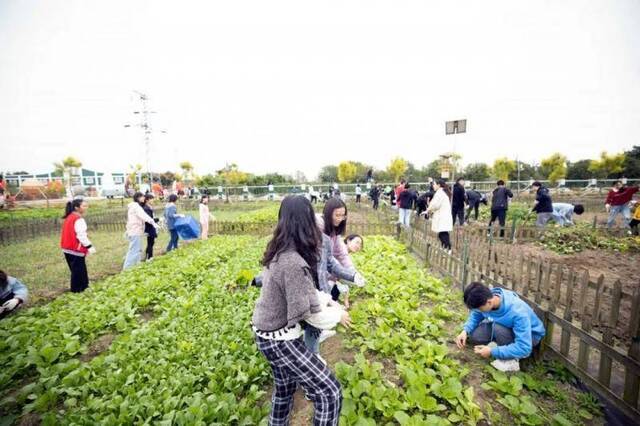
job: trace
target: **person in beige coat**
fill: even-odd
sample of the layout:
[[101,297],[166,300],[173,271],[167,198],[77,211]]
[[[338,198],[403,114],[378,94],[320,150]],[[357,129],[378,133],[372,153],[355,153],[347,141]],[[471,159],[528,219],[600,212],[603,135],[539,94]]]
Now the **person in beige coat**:
[[427,209],[427,213],[432,219],[432,231],[437,233],[442,246],[446,250],[451,251],[450,237],[449,233],[453,228],[453,223],[450,196],[451,192],[444,179],[438,179],[434,185],[435,193]]

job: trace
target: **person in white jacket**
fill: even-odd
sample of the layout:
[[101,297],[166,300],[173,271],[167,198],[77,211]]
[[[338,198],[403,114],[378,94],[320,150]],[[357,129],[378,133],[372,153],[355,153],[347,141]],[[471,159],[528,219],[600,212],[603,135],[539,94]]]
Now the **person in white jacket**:
[[155,222],[144,210],[141,204],[144,203],[144,194],[140,192],[134,193],[133,201],[128,205],[126,231],[125,235],[129,243],[128,249],[123,266],[123,270],[128,269],[141,261],[142,242],[142,238],[144,234],[144,224],[147,223],[157,229],[158,226]]
[[208,239],[209,223],[210,220],[215,220],[215,217],[210,213],[208,204],[209,202],[209,196],[204,194],[201,198],[199,206],[199,220],[201,227],[201,239],[204,240]]
[[443,248],[451,253],[450,237],[449,233],[453,228],[453,221],[451,211],[450,190],[444,179],[438,179],[434,185],[435,193],[427,209],[427,213],[432,219],[432,231],[437,233]]

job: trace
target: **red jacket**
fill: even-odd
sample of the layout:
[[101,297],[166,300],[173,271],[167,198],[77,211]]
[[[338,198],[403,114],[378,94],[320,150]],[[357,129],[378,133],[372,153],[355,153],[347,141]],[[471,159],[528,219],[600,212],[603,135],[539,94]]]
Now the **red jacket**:
[[77,220],[81,219],[80,215],[76,213],[71,213],[66,218],[62,226],[61,241],[61,248],[66,253],[82,256],[85,256],[88,252],[88,247],[83,246],[78,239],[75,229],[75,224]]
[[605,203],[614,206],[620,206],[625,204],[629,202],[633,197],[633,195],[640,189],[637,187],[629,187],[617,192],[612,190],[609,191]]

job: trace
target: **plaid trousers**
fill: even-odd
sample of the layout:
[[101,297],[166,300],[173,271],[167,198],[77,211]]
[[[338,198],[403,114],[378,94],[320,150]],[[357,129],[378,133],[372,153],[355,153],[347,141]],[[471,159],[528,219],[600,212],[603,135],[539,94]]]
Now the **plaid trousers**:
[[293,396],[298,386],[301,386],[314,404],[314,426],[327,425],[337,426],[341,409],[342,397],[340,384],[326,365],[304,345],[302,338],[288,341],[268,340],[256,336],[256,342],[259,350],[266,357],[272,368],[275,383],[269,423],[270,426],[287,426],[289,422],[289,417],[293,404]]

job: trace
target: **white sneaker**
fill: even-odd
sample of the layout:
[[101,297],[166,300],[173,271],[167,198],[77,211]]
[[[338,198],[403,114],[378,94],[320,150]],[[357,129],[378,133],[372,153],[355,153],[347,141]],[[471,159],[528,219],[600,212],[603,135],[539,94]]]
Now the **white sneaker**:
[[326,366],[327,364],[326,360],[323,360],[325,359],[321,357],[320,354],[316,354],[316,355],[321,362]]
[[504,360],[496,359],[490,364],[495,368],[500,371],[505,372],[515,372],[520,371],[520,367],[518,359]]
[[327,339],[337,334],[335,330],[322,330],[322,331],[319,337],[319,343],[321,343]]

